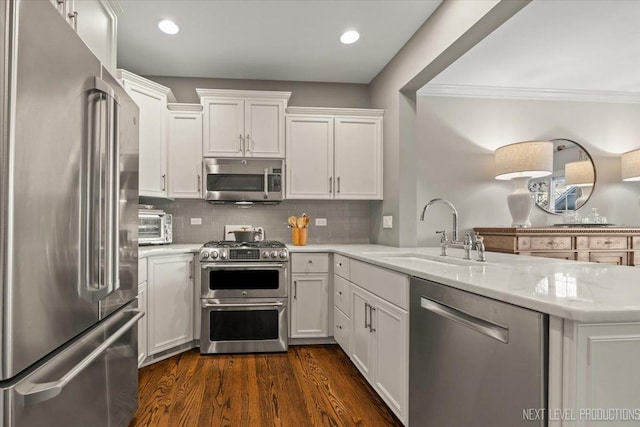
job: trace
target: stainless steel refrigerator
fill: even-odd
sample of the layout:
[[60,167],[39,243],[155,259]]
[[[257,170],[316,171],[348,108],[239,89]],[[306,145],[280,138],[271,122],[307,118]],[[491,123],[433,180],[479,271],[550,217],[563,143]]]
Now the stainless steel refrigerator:
[[1,0],[0,5],[0,397],[0,422],[2,426],[127,426],[137,406],[137,321],[143,316],[137,307],[138,108],[53,6],[50,0]]

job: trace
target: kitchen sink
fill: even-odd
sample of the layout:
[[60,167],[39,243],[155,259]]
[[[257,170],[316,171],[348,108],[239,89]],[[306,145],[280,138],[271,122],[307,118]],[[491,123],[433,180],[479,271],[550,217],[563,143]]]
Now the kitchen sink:
[[448,256],[442,256],[425,254],[408,252],[366,252],[362,254],[388,261],[395,261],[402,260],[414,262],[425,262],[468,267],[469,266],[482,266],[488,264],[485,262],[480,262],[473,260],[466,260],[459,258]]

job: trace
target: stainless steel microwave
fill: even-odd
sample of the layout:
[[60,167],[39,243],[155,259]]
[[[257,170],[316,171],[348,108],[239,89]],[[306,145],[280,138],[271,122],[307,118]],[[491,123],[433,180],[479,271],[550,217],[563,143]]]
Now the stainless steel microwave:
[[280,203],[283,199],[283,173],[284,161],[277,159],[222,159],[206,158],[203,165],[204,187],[205,191],[204,196],[205,200],[215,203],[225,203],[248,204],[256,203],[271,204]]
[[139,209],[138,218],[139,218],[138,227],[138,237],[139,245],[147,245],[168,244],[172,243],[172,215],[168,214],[161,210],[147,209]]

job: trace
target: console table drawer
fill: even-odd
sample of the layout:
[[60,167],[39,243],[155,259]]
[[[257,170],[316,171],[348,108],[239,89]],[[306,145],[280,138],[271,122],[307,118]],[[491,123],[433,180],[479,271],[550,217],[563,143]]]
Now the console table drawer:
[[518,250],[543,250],[547,251],[568,250],[572,249],[572,241],[571,237],[557,236],[543,236],[539,237],[523,237],[518,239]]
[[626,236],[597,236],[595,237],[589,237],[589,249],[614,249],[618,250],[623,249],[627,249],[628,244],[627,241],[628,240]]

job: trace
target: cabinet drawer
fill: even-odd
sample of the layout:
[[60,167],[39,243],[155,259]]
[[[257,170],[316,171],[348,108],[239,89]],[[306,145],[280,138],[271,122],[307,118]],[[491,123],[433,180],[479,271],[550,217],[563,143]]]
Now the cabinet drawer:
[[334,329],[333,334],[334,338],[347,355],[350,355],[351,335],[351,319],[344,314],[341,310],[334,306]]
[[359,261],[350,260],[350,270],[351,282],[391,303],[396,305],[406,310],[408,309],[409,280],[408,276],[379,267]]
[[291,263],[291,269],[293,273],[327,273],[329,270],[329,255],[325,253],[310,253],[308,254],[292,254]]
[[537,252],[535,253],[531,253],[530,255],[532,256],[550,258],[570,260],[576,260],[576,253],[574,252]]
[[334,305],[347,315],[349,317],[351,316],[350,307],[350,301],[351,291],[350,282],[339,276],[334,274]]
[[540,237],[522,237],[518,239],[518,248],[520,251],[525,250],[568,250],[572,249],[572,241],[571,237],[547,236],[542,236]]
[[597,236],[593,237],[589,237],[589,249],[615,249],[613,250],[627,249],[627,237],[623,236]]
[[334,273],[348,280],[350,279],[350,259],[341,255],[336,254],[334,257]]
[[590,261],[592,262],[608,264],[617,265],[628,265],[628,252],[594,252],[590,254]]
[[138,261],[138,284],[140,284],[147,281],[147,258],[139,258]]

